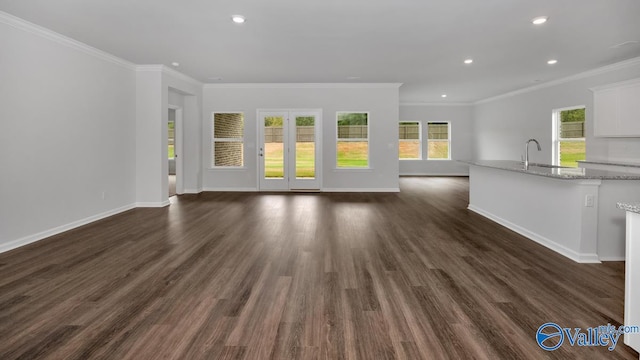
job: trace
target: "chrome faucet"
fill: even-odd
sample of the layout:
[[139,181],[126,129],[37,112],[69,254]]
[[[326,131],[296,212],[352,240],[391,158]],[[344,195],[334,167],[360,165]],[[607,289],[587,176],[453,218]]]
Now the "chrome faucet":
[[528,148],[529,143],[531,142],[535,142],[537,146],[538,151],[541,151],[541,147],[538,141],[537,140],[532,138],[533,139],[529,139],[525,144],[525,148],[524,163],[525,168],[528,167],[529,163]]

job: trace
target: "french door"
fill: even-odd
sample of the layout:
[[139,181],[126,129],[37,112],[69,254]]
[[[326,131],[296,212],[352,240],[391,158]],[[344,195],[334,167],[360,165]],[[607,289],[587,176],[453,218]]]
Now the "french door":
[[264,191],[277,190],[281,191],[296,190],[319,190],[321,183],[321,143],[320,134],[321,110],[284,110],[272,111],[258,111],[259,135],[259,190]]

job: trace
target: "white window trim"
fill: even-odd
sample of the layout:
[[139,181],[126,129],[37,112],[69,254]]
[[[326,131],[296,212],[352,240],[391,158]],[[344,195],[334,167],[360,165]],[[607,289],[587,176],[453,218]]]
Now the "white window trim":
[[[372,169],[371,159],[370,154],[371,135],[370,130],[370,123],[371,119],[369,111],[337,111],[335,119],[335,131],[336,129],[335,138],[336,139],[335,146],[336,154],[334,158],[335,160],[335,170],[365,170]],[[367,167],[339,167],[337,159],[337,149],[338,141],[343,142],[348,142],[367,141]],[[363,113],[367,114],[367,139],[360,138],[340,139],[338,137],[338,119],[340,114],[348,114],[351,113]]]
[[[422,121],[417,121],[415,120],[411,121],[406,120],[402,121],[399,121],[399,125],[403,123],[418,123],[419,128],[418,130],[419,138],[417,139],[419,142],[419,149],[418,158],[399,158],[400,161],[412,161],[423,160],[423,142],[422,131],[423,127],[422,125]],[[403,141],[415,141],[413,140],[403,140],[399,139],[399,144]]]
[[[245,157],[246,153],[245,144],[246,121],[243,125],[243,136],[240,138],[214,138],[215,120],[215,114],[242,114],[243,122],[245,118],[245,115],[243,111],[213,111],[211,116],[209,134],[210,134],[209,141],[209,147],[210,145],[208,168],[210,170],[233,170],[246,169],[246,161]],[[243,162],[243,166],[214,166],[215,160],[215,142],[238,142],[242,143]]]
[[582,105],[574,106],[556,109],[552,110],[552,165],[560,166],[561,162],[560,155],[560,142],[565,141],[586,142],[586,138],[572,138],[566,139],[560,137],[560,124],[561,126],[560,117],[560,113],[564,111],[580,109],[585,109],[586,111],[586,106]]
[[[426,160],[431,161],[451,161],[451,141],[452,135],[451,131],[452,127],[450,121],[428,121],[426,129],[427,133],[426,141],[427,143],[427,156]],[[429,128],[429,124],[433,124],[446,123],[448,127],[448,133],[447,131],[448,136],[447,140],[448,146],[448,151],[447,158],[430,158],[428,149],[429,149],[428,145],[430,141],[428,134]],[[442,140],[432,140],[435,142],[445,142]]]

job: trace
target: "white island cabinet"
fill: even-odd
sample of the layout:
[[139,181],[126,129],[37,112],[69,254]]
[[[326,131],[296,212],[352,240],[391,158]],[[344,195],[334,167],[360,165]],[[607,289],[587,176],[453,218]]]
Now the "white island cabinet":
[[632,197],[640,198],[640,174],[636,174],[590,169],[554,167],[549,165],[531,164],[527,167],[517,161],[470,161],[470,190],[469,209],[486,217],[577,262],[588,263],[625,260],[625,214],[616,208],[616,203]]
[[[640,326],[640,227],[640,203],[635,204],[621,203],[617,203],[618,208],[626,210],[626,252],[625,275],[625,298],[624,321],[624,326]],[[640,351],[640,334],[636,333],[625,333],[623,342],[637,351]]]

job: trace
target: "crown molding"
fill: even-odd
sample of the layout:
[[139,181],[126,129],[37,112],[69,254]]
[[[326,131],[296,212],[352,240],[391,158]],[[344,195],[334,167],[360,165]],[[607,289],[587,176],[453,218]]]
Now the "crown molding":
[[602,90],[605,90],[614,88],[632,86],[640,84],[640,78],[635,78],[627,80],[598,86],[596,86],[588,89],[594,92]]
[[175,78],[197,86],[203,86],[203,83],[196,80],[165,65],[159,64],[149,64],[145,65],[137,65],[135,69],[138,72],[158,72]]
[[619,70],[634,66],[640,65],[640,57],[630,59],[626,60],[587,71],[566,77],[533,86],[520,89],[492,97],[481,100],[475,102],[474,105],[486,103],[510,97],[529,92],[563,84],[569,82],[591,77],[617,70]]
[[78,41],[38,25],[32,23],[8,13],[0,11],[0,22],[15,28],[41,37],[55,42],[62,45],[79,51],[94,57],[123,67],[130,70],[135,70],[135,64]]
[[201,82],[185,74],[167,66],[161,65],[162,67],[162,72],[165,74],[186,82],[195,85],[202,87],[204,84]]
[[400,102],[400,106],[432,106],[438,107],[436,106],[445,107],[457,107],[472,106],[475,104],[471,102],[445,102],[441,103],[435,102]]
[[308,89],[312,88],[317,89],[354,88],[393,88],[398,89],[403,83],[231,83],[213,84],[209,83],[204,85],[204,89]]
[[150,64],[146,65],[136,65],[134,69],[138,72],[163,72],[163,68],[165,68],[165,66],[160,64]]

